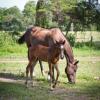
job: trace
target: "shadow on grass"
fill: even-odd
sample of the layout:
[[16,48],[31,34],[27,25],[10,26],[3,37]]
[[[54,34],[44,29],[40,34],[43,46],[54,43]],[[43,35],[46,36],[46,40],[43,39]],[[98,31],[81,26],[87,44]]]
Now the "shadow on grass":
[[[42,78],[36,78],[37,83],[35,87],[31,88],[26,88],[25,85],[16,83],[4,82],[0,82],[0,100],[10,100],[10,98],[14,98],[11,100],[26,100],[24,99],[29,100],[33,100],[31,99],[38,100],[36,99],[41,100],[39,99],[43,100],[52,100],[50,99],[55,100],[81,100],[79,99],[84,100],[100,100],[100,80],[96,81],[98,80],[85,80],[85,83],[84,81],[80,82],[77,83],[73,85],[74,84],[70,84],[66,82],[58,82],[58,84],[61,84],[54,90],[56,91],[50,91],[50,87],[48,81],[46,79]],[[21,80],[25,80],[25,77],[23,76],[13,74],[9,73],[0,73],[0,77],[3,78],[11,79],[16,80],[20,79]],[[48,98],[49,96],[49,99]]]
[[3,78],[10,79],[17,80],[21,79],[19,80],[25,80],[25,77],[23,76],[11,73],[0,73],[0,77]]

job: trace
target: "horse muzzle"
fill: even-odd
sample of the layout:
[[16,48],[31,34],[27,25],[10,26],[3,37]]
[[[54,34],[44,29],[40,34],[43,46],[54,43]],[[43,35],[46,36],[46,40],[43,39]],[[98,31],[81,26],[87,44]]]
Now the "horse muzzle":
[[64,59],[64,55],[62,53],[60,56],[60,59]]

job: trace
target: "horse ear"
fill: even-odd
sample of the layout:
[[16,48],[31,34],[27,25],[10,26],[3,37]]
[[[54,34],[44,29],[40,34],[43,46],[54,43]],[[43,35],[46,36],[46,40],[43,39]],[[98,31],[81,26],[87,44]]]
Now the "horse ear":
[[79,64],[79,60],[76,60],[74,63],[75,66],[78,62]]
[[65,39],[63,42],[63,46],[65,43]]
[[55,44],[59,44],[59,42],[55,40]]

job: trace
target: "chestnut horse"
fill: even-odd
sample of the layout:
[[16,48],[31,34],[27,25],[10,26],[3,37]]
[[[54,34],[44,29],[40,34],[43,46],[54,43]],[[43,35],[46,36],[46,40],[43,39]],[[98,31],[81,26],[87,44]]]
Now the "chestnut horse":
[[75,83],[76,79],[77,63],[80,61],[75,60],[74,57],[73,52],[71,46],[68,41],[63,34],[59,28],[46,29],[39,27],[33,27],[29,29],[28,29],[18,41],[20,44],[24,42],[26,42],[28,46],[33,46],[39,44],[46,46],[50,46],[49,47],[53,45],[54,43],[55,45],[55,41],[59,41],[58,42],[62,40],[62,41],[65,40],[64,48],[64,52],[66,59],[67,64],[65,68],[65,72],[68,78],[69,83]]
[[[35,28],[31,28],[27,29],[23,36],[21,36],[21,37],[18,41],[19,44],[23,44],[25,41],[28,49],[28,52],[29,52],[29,49],[31,45],[30,38],[31,31],[33,33],[40,31],[40,30],[44,28],[38,27],[33,27]],[[42,63],[39,59],[40,69],[41,67],[41,72],[43,76],[45,75],[42,64]],[[29,54],[29,53],[28,53],[28,54]]]
[[[51,89],[55,88],[55,86],[56,86],[59,75],[59,71],[57,63],[59,59],[59,56],[62,60],[64,57],[64,47],[65,41],[59,41],[61,42],[56,42],[55,44],[50,47],[44,46],[39,44],[34,46],[31,46],[29,49],[29,61],[28,65],[26,69],[26,78],[27,76],[26,80],[26,84],[28,84],[28,74],[30,69],[30,75],[32,84],[33,86],[33,80],[32,80],[33,78],[32,73],[33,75],[33,71],[37,61],[39,60],[43,61],[48,62],[49,66],[50,77],[51,83]],[[54,67],[53,69],[54,66],[52,65],[55,65],[55,68],[57,73],[55,83],[53,80],[54,75],[52,74],[54,74],[53,71]],[[53,86],[52,84],[53,81]]]

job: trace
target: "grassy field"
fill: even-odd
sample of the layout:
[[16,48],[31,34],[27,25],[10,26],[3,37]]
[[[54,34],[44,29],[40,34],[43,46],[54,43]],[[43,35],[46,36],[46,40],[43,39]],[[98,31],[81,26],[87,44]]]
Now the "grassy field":
[[[72,85],[67,83],[67,79],[65,73],[64,74],[65,63],[66,65],[65,60],[59,62],[60,75],[58,85],[57,83],[57,87],[54,91],[50,91],[50,87],[48,81],[42,76],[40,70],[39,65],[38,63],[35,69],[36,76],[34,80],[35,84],[36,83],[34,87],[32,88],[26,88],[24,84],[25,78],[25,70],[27,63],[28,62],[23,63],[19,62],[21,63],[16,62],[14,63],[0,63],[0,100],[81,100],[100,100],[100,79],[95,79],[96,77],[100,77],[100,62],[95,60],[95,61],[91,59],[92,60],[88,60],[87,57],[83,60],[84,59],[78,59],[80,60],[79,67],[77,73],[77,77],[76,84]],[[43,63],[45,70],[48,70],[47,63]]]
[[[64,71],[66,64],[65,60],[59,62],[60,75],[58,85],[57,83],[57,87],[54,91],[50,91],[50,87],[48,82],[41,74],[39,64],[37,64],[35,70],[36,76],[34,80],[35,84],[35,86],[31,88],[32,87],[26,88],[26,87],[24,83],[25,81],[25,70],[28,62],[27,61],[27,48],[25,44],[24,45],[20,45],[13,43],[15,44],[9,45],[5,45],[7,46],[0,47],[0,100],[100,100],[100,50],[87,47],[77,48],[73,48],[73,50],[75,57],[76,58],[80,61],[79,63],[79,67],[77,73],[76,84],[72,85],[67,83],[68,81],[67,79]],[[43,64],[46,71],[48,71],[48,67],[47,63],[45,63]],[[26,62],[21,62],[21,61],[25,61]]]
[[[14,45],[7,46],[3,47],[0,47],[0,57],[15,57],[13,56],[17,57],[22,56],[24,57],[27,56],[27,48],[25,44],[24,45],[20,45],[16,44]],[[77,56],[100,56],[100,50],[99,49],[95,49],[87,47],[83,47],[81,48],[73,48],[74,55]]]

